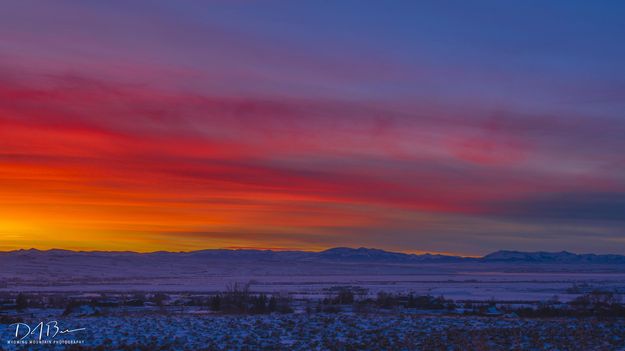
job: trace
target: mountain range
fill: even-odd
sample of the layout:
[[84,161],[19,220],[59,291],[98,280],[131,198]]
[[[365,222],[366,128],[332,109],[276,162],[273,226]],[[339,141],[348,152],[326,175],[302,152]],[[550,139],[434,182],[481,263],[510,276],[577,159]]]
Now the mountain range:
[[435,254],[412,254],[393,252],[371,248],[359,248],[337,247],[318,252],[306,251],[282,251],[247,249],[211,249],[186,252],[176,252],[160,251],[148,253],[140,253],[128,251],[74,251],[57,249],[45,250],[30,249],[0,252],[0,259],[35,260],[39,258],[52,258],[58,260],[76,258],[109,258],[128,259],[141,257],[146,258],[175,259],[191,261],[202,260],[263,261],[326,262],[414,263],[450,263],[473,262],[483,263],[496,262],[549,263],[586,263],[609,264],[625,264],[625,255],[607,254],[603,255],[595,254],[577,254],[565,251],[557,252],[527,252],[502,250],[491,253],[481,257],[469,257]]

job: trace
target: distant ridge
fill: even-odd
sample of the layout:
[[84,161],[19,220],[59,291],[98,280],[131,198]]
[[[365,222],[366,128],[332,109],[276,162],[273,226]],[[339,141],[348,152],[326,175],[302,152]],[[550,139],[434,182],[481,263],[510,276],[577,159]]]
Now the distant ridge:
[[555,252],[527,252],[500,250],[483,257],[479,260],[487,262],[500,262],[505,261],[545,263],[605,263],[603,264],[625,263],[625,256],[612,254],[603,255],[591,254],[575,254],[567,251]]
[[371,261],[394,262],[421,262],[425,261],[448,262],[458,262],[463,260],[466,258],[460,256],[424,254],[409,254],[387,251],[379,249],[367,248],[362,247],[358,248],[338,247],[325,250],[318,253],[317,257],[321,259],[345,261]]
[[358,248],[337,247],[318,252],[308,251],[280,251],[252,249],[210,249],[186,252],[177,252],[161,251],[146,253],[140,253],[129,251],[77,251],[58,249],[45,250],[27,249],[0,252],[0,258],[33,259],[40,257],[52,257],[58,259],[78,257],[87,258],[139,257],[152,258],[201,260],[282,261],[305,262],[317,261],[332,262],[411,263],[443,263],[476,262],[488,263],[493,262],[553,263],[587,263],[610,264],[625,264],[625,255],[607,254],[603,255],[591,254],[577,254],[565,251],[557,252],[527,252],[507,250],[502,250],[494,252],[479,258],[437,254],[409,254],[362,247]]

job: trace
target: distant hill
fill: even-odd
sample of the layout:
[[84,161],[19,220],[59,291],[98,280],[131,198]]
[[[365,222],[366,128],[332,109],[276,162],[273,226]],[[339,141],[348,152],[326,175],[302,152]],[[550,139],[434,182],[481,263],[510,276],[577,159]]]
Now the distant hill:
[[546,263],[589,263],[612,264],[625,264],[625,256],[621,255],[607,255],[585,254],[576,254],[565,251],[557,252],[526,252],[501,250],[487,255],[481,258],[480,261],[487,262],[511,262]]
[[314,259],[345,261],[358,261],[381,262],[405,262],[409,263],[414,262],[423,262],[427,261],[438,262],[459,262],[464,260],[465,258],[458,256],[453,256],[424,254],[420,255],[391,252],[378,249],[364,248],[356,248],[338,247],[319,252],[314,255]]

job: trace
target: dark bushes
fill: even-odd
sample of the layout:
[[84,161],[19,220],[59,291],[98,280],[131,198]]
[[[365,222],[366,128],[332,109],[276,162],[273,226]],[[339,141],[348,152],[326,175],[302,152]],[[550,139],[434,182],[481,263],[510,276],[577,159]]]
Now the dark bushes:
[[272,295],[269,297],[265,294],[254,294],[249,291],[249,284],[242,286],[238,284],[227,286],[226,292],[217,294],[210,298],[208,304],[210,309],[217,312],[241,314],[245,313],[256,314],[260,314],[277,312],[282,313],[291,313],[293,311],[290,305],[291,299],[286,296]]
[[542,304],[534,309],[530,307],[513,310],[521,317],[537,318],[556,317],[625,317],[625,307],[621,302],[620,296],[614,293],[596,290],[578,297],[567,304]]

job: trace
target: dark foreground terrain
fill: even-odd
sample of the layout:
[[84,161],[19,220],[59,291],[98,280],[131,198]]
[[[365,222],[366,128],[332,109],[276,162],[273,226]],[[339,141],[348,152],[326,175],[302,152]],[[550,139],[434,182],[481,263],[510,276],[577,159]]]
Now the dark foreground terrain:
[[[30,345],[20,346],[3,344],[0,348],[4,350],[38,349],[97,350],[585,350],[625,350],[625,320],[567,319],[530,320],[465,316],[452,317],[436,316],[420,316],[403,314],[373,315],[351,314],[321,314],[309,315],[303,314],[281,314],[248,316],[140,315],[105,317],[71,318],[63,320],[64,324],[72,328],[85,327],[84,331],[75,332],[61,338],[78,340],[85,343],[71,346],[49,345]],[[15,330],[2,324],[0,332],[5,338]]]

